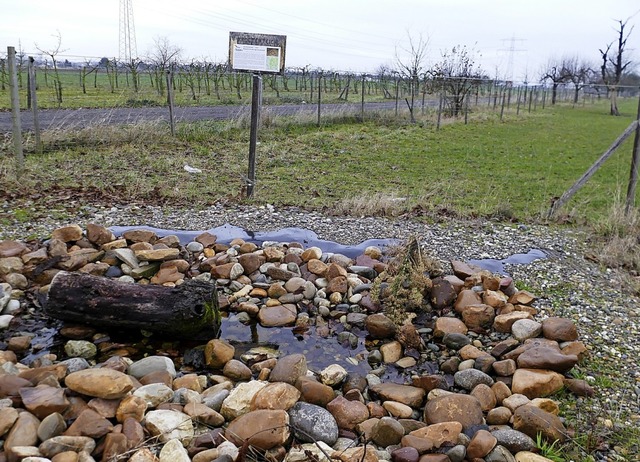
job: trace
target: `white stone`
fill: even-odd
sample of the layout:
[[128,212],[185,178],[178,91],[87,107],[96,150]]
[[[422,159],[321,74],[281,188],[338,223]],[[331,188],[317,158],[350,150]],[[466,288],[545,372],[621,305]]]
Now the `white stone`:
[[178,439],[171,439],[163,446],[160,452],[159,457],[159,462],[190,462],[189,456],[186,450],[182,444]]
[[224,416],[227,421],[231,421],[236,418],[250,411],[251,402],[256,393],[266,386],[269,382],[253,380],[248,382],[240,383],[234,388],[223,402],[219,413]]
[[147,403],[148,407],[154,408],[163,403],[171,401],[174,396],[174,391],[163,383],[153,383],[146,385],[140,387],[133,392],[133,395],[143,398]]
[[343,382],[348,374],[345,368],[337,364],[333,364],[328,366],[320,372],[320,378],[322,383],[326,385],[333,386]]
[[6,329],[7,328],[14,317],[13,315],[0,315],[0,330]]
[[228,441],[224,441],[217,447],[218,451],[218,458],[225,454],[230,456],[234,461],[238,458],[239,454],[239,449],[232,443]]
[[92,343],[88,341],[82,340],[69,340],[65,345],[64,350],[68,357],[74,358],[78,358],[91,359],[97,355],[97,347]]
[[131,268],[139,268],[139,261],[132,250],[128,248],[120,248],[113,251],[117,258]]
[[[326,457],[325,453],[331,455],[334,451],[334,449],[322,441],[315,443],[307,443],[291,448],[283,462],[305,462],[311,460],[323,462],[332,462]],[[310,460],[310,454],[314,458]],[[324,454],[320,449],[324,450]]]
[[149,356],[131,364],[128,369],[128,374],[138,379],[152,372],[163,371],[168,371],[172,378],[175,378],[176,374],[175,366],[173,362],[170,358],[163,356]]
[[194,431],[192,419],[188,415],[181,412],[170,410],[154,410],[148,412],[145,417],[144,422],[145,426],[152,436],[159,436],[160,442],[167,442],[173,439],[177,439],[181,442],[183,446],[187,446],[194,437]]
[[513,337],[517,340],[522,342],[523,341],[530,338],[536,338],[541,334],[542,330],[542,324],[536,321],[528,319],[520,319],[513,323],[511,330]]
[[14,313],[20,309],[20,304],[19,300],[11,299],[7,303],[1,313],[5,315],[9,314],[10,315]]

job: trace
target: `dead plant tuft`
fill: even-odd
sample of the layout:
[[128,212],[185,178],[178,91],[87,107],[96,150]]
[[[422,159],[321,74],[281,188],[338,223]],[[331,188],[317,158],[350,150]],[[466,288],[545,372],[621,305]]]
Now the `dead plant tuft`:
[[385,270],[376,281],[372,289],[373,297],[381,303],[387,315],[397,326],[401,327],[411,319],[411,312],[428,311],[432,308],[429,301],[432,285],[431,277],[435,277],[443,274],[442,267],[437,260],[427,255],[421,247],[418,239],[414,236],[409,239],[406,244],[398,248],[393,259]]

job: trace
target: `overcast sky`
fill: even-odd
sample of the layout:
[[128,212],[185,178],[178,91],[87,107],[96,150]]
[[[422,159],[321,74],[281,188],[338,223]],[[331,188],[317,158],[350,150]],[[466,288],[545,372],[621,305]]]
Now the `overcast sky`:
[[[393,64],[396,53],[407,47],[407,35],[429,39],[428,62],[436,61],[443,50],[459,44],[474,48],[480,53],[479,63],[487,74],[522,81],[528,73],[529,81],[537,80],[541,68],[550,58],[577,54],[596,63],[599,59],[598,49],[616,39],[615,20],[633,17],[628,25],[637,25],[628,44],[634,58],[640,61],[640,2],[633,0],[342,0],[308,1],[304,0],[132,0],[138,56],[143,57],[152,49],[154,38],[163,37],[182,49],[184,59],[205,58],[220,61],[227,59],[229,31],[281,34],[287,36],[287,65],[360,72],[374,71],[382,64]],[[62,39],[63,55],[71,61],[118,56],[120,0],[0,0],[0,50],[3,54],[8,46],[22,47],[27,53],[38,55],[37,47],[49,49],[56,46],[58,31]]]

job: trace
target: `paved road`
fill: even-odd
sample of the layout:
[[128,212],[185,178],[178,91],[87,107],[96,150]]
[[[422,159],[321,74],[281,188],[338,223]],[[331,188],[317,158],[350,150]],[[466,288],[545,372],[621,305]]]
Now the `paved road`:
[[[145,121],[169,120],[168,108],[164,107],[152,108],[122,108],[100,109],[47,109],[39,111],[39,118],[41,129],[80,128],[90,125],[113,124],[133,124]],[[219,120],[231,118],[250,112],[250,106],[214,106],[210,107],[177,107],[175,116],[177,121]],[[280,115],[292,115],[300,113],[317,113],[317,104],[305,104],[303,105],[289,105],[263,106],[263,110],[272,111]],[[347,110],[356,113],[360,111],[361,105],[354,103],[344,103],[340,104],[323,104],[321,109],[324,114],[339,110]],[[11,112],[0,112],[0,133],[12,131]],[[21,125],[23,130],[33,130],[33,117],[31,111],[21,111]],[[385,109],[391,109],[395,108],[395,102],[365,103],[365,111]]]

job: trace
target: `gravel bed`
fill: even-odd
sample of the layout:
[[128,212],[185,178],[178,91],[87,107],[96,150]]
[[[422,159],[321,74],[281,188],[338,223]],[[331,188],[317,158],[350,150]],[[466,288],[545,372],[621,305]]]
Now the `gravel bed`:
[[[197,231],[211,229],[228,223],[254,232],[265,232],[295,227],[314,231],[320,239],[351,245],[370,239],[403,239],[415,234],[431,254],[442,261],[446,270],[448,260],[491,259],[500,260],[517,253],[526,253],[532,249],[542,250],[548,257],[525,264],[504,266],[505,271],[513,277],[518,288],[527,288],[541,297],[537,305],[541,310],[541,316],[556,315],[571,318],[578,324],[581,339],[586,343],[601,370],[585,372],[585,378],[593,384],[597,391],[596,397],[588,402],[591,413],[603,411],[610,418],[620,419],[613,423],[612,432],[619,425],[636,425],[640,418],[640,372],[637,366],[640,361],[640,305],[637,299],[623,292],[615,273],[583,258],[588,247],[585,234],[567,227],[563,228],[478,221],[449,220],[444,223],[428,224],[409,219],[336,217],[294,208],[223,206],[219,205],[197,210],[146,206],[119,206],[109,207],[84,205],[62,219],[53,214],[41,217],[37,222],[24,223],[16,222],[0,229],[0,239],[22,239],[26,236],[46,236],[54,228],[65,224],[76,223],[82,226],[92,222],[108,226],[123,226],[146,225],[165,229]],[[11,205],[6,203],[0,206],[5,212]]]

